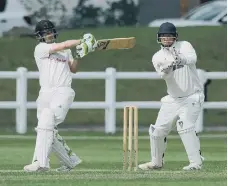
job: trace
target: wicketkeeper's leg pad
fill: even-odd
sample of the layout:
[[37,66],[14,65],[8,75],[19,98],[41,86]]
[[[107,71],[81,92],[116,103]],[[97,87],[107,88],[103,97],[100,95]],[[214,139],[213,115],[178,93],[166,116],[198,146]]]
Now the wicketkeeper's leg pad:
[[151,124],[149,128],[150,141],[151,151],[151,160],[153,164],[159,167],[162,167],[163,163],[163,158],[167,145],[166,132],[160,128],[155,126]]
[[39,163],[40,167],[49,167],[49,160],[48,158],[51,151],[51,147],[53,142],[54,130],[54,116],[53,112],[49,108],[45,108],[41,113],[36,130],[37,132],[36,144],[35,148],[35,152],[37,160]]
[[181,138],[182,142],[184,146],[190,163],[197,164],[197,165],[201,165],[202,163],[200,152],[200,142],[198,137],[195,132],[195,127],[191,127],[191,128],[180,130],[178,132]]

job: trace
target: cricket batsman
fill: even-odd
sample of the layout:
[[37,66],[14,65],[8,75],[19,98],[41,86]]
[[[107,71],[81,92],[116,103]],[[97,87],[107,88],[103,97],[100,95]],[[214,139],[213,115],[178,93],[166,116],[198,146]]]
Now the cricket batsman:
[[203,157],[201,155],[199,139],[195,131],[195,124],[203,105],[204,101],[203,86],[200,81],[198,76],[196,67],[197,55],[192,45],[186,41],[178,41],[178,34],[176,28],[172,23],[166,22],[161,25],[157,34],[157,40],[160,45],[161,43],[161,49],[153,55],[152,62],[155,69],[158,73],[166,82],[168,95],[161,99],[162,104],[159,112],[157,118],[155,125],[150,125],[149,129],[151,153],[151,160],[150,162],[139,165],[139,168],[143,170],[158,169],[163,167],[164,161],[164,155],[166,148],[168,135],[172,129],[173,124],[176,124],[177,129],[187,154],[190,164],[182,169],[187,170],[201,170]]
[[74,100],[75,92],[71,87],[72,77],[72,73],[77,73],[79,60],[73,58],[70,48],[76,47],[77,55],[78,58],[82,58],[90,52],[94,51],[97,43],[93,35],[91,34],[84,34],[83,38],[78,40],[68,40],[63,42],[57,43],[55,41],[58,35],[54,25],[50,20],[43,20],[38,22],[35,29],[35,34],[39,42],[35,48],[34,56],[39,72],[39,77],[40,89],[37,101],[37,113],[38,123],[36,129],[37,135],[33,159],[32,163],[24,167],[24,171],[29,172],[46,171],[50,169],[49,160],[50,152],[54,152],[59,159],[62,165],[57,171],[68,171],[72,169],[82,161],[67,145],[63,139],[58,133],[57,126],[64,121],[70,106]]

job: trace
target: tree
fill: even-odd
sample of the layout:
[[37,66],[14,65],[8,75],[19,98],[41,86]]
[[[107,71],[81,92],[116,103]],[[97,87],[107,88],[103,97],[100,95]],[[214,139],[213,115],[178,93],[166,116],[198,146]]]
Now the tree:
[[33,18],[36,22],[42,19],[48,19],[54,22],[55,24],[60,25],[67,24],[66,21],[65,16],[67,11],[65,6],[63,2],[60,0],[20,0],[21,2],[29,12],[32,12],[32,16]]
[[73,9],[74,15],[72,19],[71,20],[71,26],[74,27],[95,27],[99,25],[100,25],[99,17],[103,14],[101,8],[93,7],[95,6],[91,5],[86,6],[85,4],[86,4],[88,0],[79,0],[79,2],[77,6]]
[[106,17],[105,24],[108,25],[116,25],[120,26],[127,25],[136,25],[138,21],[139,6],[132,0],[121,0],[118,2],[114,2],[112,3],[109,1],[106,2],[109,4],[110,8],[107,9],[105,13]]

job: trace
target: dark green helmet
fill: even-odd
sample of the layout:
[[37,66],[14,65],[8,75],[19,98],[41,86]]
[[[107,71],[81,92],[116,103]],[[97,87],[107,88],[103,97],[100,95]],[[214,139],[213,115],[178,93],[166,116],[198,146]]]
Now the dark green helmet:
[[174,37],[176,41],[178,39],[178,35],[176,27],[174,26],[175,25],[169,22],[166,22],[162,24],[161,25],[159,28],[157,35],[157,41],[160,42],[160,37],[161,37],[165,34],[173,35],[171,36]]
[[54,25],[50,20],[42,20],[38,22],[35,29],[35,35],[37,39],[41,42],[45,42],[45,40],[44,35],[48,33],[52,33],[55,39],[56,39],[58,34]]

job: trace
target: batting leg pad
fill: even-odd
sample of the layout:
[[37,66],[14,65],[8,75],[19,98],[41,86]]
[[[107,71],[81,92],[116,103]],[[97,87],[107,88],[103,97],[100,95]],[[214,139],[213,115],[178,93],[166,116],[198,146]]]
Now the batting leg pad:
[[[34,151],[32,162],[33,164],[36,160],[37,162],[37,157],[35,149],[36,150],[35,148]],[[35,128],[36,133],[37,132],[37,128]],[[47,160],[50,162],[50,159]]]
[[186,129],[178,132],[181,138],[182,142],[184,146],[190,163],[197,164],[197,165],[201,165],[202,163],[200,152],[200,142],[198,137],[195,132],[195,128],[193,126],[192,128]]
[[153,125],[150,125],[149,132],[150,137],[151,155],[151,160],[153,164],[159,167],[162,167],[163,163],[163,159],[164,155],[167,145],[167,140],[165,134],[165,132],[159,128],[155,128],[157,127]]
[[61,162],[63,162],[67,167],[72,168],[74,167],[76,162],[72,160],[72,156],[76,157],[79,161],[80,160],[79,157],[76,156],[69,147],[61,136],[59,135],[57,130],[55,130],[54,140],[53,142],[52,151],[54,152]]
[[48,158],[51,151],[52,143],[53,143],[54,131],[54,115],[52,111],[50,109],[46,108],[41,112],[41,113],[37,128],[36,127],[37,133],[36,144],[35,149],[35,153],[40,166],[41,167],[48,167],[49,169],[49,160]]
[[[36,150],[35,148],[34,151],[32,162],[33,164],[36,160],[37,162],[37,157],[35,149]],[[37,132],[37,128],[35,128],[36,133]]]

